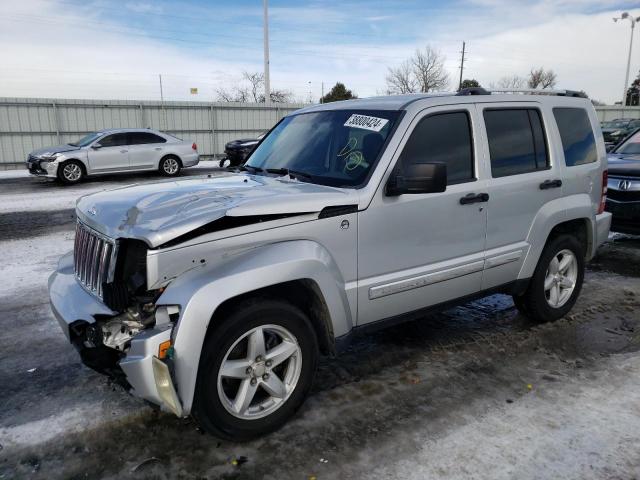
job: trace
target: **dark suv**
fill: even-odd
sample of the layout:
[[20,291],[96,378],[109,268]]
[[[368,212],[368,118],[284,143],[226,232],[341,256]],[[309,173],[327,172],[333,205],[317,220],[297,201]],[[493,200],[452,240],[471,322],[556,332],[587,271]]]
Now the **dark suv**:
[[608,159],[608,186],[606,210],[613,213],[611,231],[632,234],[640,234],[640,128],[638,128],[610,153]]

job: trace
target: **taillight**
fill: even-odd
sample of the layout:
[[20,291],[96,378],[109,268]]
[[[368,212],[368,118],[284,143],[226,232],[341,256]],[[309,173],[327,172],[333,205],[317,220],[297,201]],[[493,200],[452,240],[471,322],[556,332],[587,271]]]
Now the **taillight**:
[[598,215],[604,212],[605,208],[607,191],[608,179],[608,172],[606,169],[602,174],[602,186],[600,203],[598,211]]
[[197,151],[197,144],[194,142],[192,145],[192,150]]

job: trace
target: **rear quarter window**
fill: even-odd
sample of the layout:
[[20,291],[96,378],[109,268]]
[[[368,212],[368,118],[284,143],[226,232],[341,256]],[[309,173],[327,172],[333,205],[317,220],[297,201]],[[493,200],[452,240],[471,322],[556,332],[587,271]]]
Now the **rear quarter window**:
[[586,110],[582,108],[574,108],[558,107],[553,109],[554,116],[558,127],[564,152],[565,162],[566,166],[574,166],[597,162],[597,154],[593,130]]

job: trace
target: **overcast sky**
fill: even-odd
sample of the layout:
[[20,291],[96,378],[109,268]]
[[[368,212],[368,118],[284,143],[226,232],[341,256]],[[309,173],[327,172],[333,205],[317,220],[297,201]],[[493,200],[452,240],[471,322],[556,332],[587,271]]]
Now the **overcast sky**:
[[[432,1],[328,0],[318,1],[270,0],[271,71],[272,87],[293,91],[299,100],[318,99],[323,81],[326,90],[337,81],[342,81],[360,96],[370,96],[384,91],[387,66],[394,66],[427,44],[442,51],[452,80],[451,90],[457,86],[462,40],[468,42],[464,78],[476,78],[484,87],[506,75],[526,75],[534,65],[554,69],[558,78],[557,88],[584,90],[593,98],[610,103],[621,100],[631,28],[629,21],[614,23],[611,19],[626,10],[640,17],[639,3],[602,0],[544,0],[538,1],[502,0]],[[211,101],[217,88],[229,88],[238,83],[242,71],[263,71],[262,0],[156,1],[0,0],[0,96],[37,97],[160,99],[158,75],[162,73],[165,99]],[[630,80],[636,77],[640,68],[640,30],[635,38]],[[188,88],[197,86],[199,94],[191,96]]]

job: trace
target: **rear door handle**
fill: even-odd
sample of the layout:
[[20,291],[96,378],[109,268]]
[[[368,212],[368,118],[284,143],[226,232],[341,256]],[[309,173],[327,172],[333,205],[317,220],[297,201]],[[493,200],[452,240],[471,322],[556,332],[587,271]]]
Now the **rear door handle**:
[[126,150],[121,150],[120,153],[126,153],[129,151],[125,149]]
[[157,151],[161,151],[162,149],[162,147],[155,147],[156,152]]
[[481,193],[477,194],[473,193],[470,193],[463,197],[459,200],[462,205],[477,203],[486,202],[489,200],[489,193]]
[[562,182],[559,178],[554,180],[546,180],[539,185],[539,189],[544,190],[554,188],[558,188],[562,186]]

